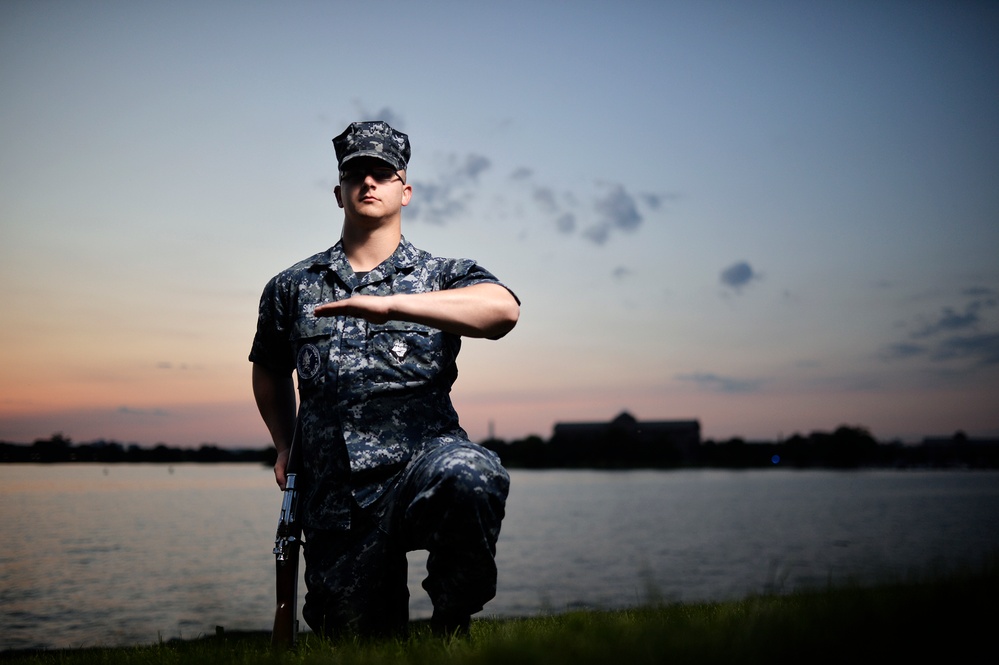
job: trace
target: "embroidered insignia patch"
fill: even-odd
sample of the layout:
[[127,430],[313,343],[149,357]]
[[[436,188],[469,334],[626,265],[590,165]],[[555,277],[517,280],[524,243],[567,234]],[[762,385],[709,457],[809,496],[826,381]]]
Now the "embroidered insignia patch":
[[305,344],[299,351],[297,362],[297,372],[300,380],[308,380],[314,378],[319,372],[321,364],[319,351],[315,345],[311,344]]
[[391,350],[394,355],[401,360],[405,355],[407,351],[407,347],[405,343],[401,340],[396,340],[392,346]]

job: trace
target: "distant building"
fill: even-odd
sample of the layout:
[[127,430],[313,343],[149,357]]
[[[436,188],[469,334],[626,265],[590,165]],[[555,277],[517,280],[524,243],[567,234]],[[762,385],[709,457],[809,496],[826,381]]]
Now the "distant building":
[[639,421],[626,411],[609,422],[571,423],[556,423],[551,442],[555,456],[568,466],[612,468],[647,467],[668,467],[684,465],[696,461],[701,441],[699,420],[651,421]]
[[963,466],[969,466],[975,468],[999,468],[999,439],[970,438],[962,431],[958,431],[951,437],[926,437],[922,443],[922,449],[926,463],[934,467]]

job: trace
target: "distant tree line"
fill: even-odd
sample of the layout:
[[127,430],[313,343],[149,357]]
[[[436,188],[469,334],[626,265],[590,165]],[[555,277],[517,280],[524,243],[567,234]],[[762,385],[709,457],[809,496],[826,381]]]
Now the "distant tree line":
[[56,434],[48,439],[39,439],[29,445],[0,442],[0,463],[56,463],[83,462],[113,464],[118,463],[178,463],[193,462],[208,463],[241,462],[274,463],[277,455],[272,447],[261,449],[228,449],[205,443],[197,448],[177,448],[159,444],[151,448],[143,448],[136,444],[122,444],[117,442],[100,440],[88,443],[76,444],[61,434]]
[[[586,469],[762,468],[771,467],[852,469],[869,467],[884,468],[999,468],[999,440],[973,440],[960,431],[950,438],[926,439],[921,443],[879,442],[863,427],[842,426],[831,432],[816,431],[806,436],[797,434],[780,442],[748,442],[738,437],[721,442],[707,440],[695,445],[675,445],[666,439],[653,442],[630,440],[619,431],[585,445],[543,439],[535,435],[510,442],[494,438],[483,441],[482,445],[496,452],[508,468],[541,469],[571,468]],[[229,449],[206,443],[197,448],[177,448],[159,444],[151,448],[102,440],[77,445],[60,433],[46,439],[39,439],[30,444],[0,442],[0,463],[216,463],[249,462],[272,465],[277,457],[271,446],[260,449]]]
[[707,440],[693,446],[672,442],[665,438],[654,443],[645,443],[629,439],[619,431],[610,431],[604,440],[588,441],[580,447],[532,436],[509,442],[497,439],[485,440],[482,445],[496,452],[508,468],[548,469],[559,468],[620,469],[647,468],[760,468],[771,467],[852,469],[866,467],[893,468],[999,468],[999,440],[971,440],[960,431],[950,438],[936,439],[928,438],[918,445],[899,442],[879,442],[863,427],[841,426],[832,432],[816,431],[806,436],[798,434],[778,442],[748,442],[738,437],[720,442]]

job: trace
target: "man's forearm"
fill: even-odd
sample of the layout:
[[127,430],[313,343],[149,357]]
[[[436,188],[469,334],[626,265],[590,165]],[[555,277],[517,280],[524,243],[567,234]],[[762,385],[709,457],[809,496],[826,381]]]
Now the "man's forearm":
[[509,332],[516,324],[519,318],[519,305],[513,296],[505,287],[492,283],[483,283],[463,288],[414,294],[395,294],[388,296],[357,296],[319,306],[315,311],[316,316],[354,316],[378,323],[393,320],[408,321],[430,326],[452,333],[464,336],[497,339]]
[[388,297],[392,319],[410,321],[427,325],[464,336],[498,339],[513,329],[519,317],[519,305],[507,289],[496,284],[479,284],[463,288],[417,294],[398,294]]
[[270,433],[273,442],[279,453],[289,450],[294,434],[296,414],[296,401],[294,385],[291,375],[280,374],[255,363],[252,370],[252,383],[255,400],[261,416]]

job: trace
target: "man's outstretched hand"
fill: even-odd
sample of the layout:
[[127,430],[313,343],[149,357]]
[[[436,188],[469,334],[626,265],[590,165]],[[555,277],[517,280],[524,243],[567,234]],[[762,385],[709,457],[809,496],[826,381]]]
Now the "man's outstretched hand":
[[396,293],[384,296],[357,295],[338,301],[323,304],[316,307],[313,313],[318,317],[346,316],[364,319],[373,324],[383,324],[390,320],[408,321],[463,336],[496,339],[504,335],[515,326],[519,317],[519,302],[505,287],[494,283],[481,283],[465,287],[420,293]]
[[360,318],[376,324],[382,324],[390,320],[390,296],[355,295],[349,298],[320,305],[315,308],[314,313],[316,317],[325,317],[346,316]]

